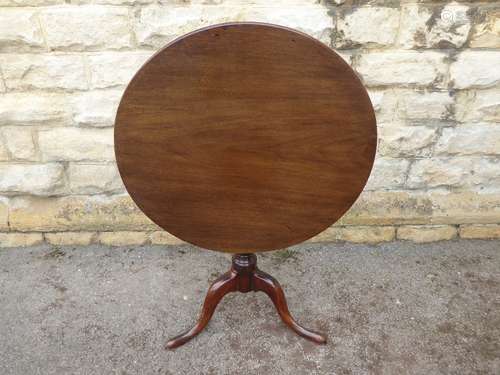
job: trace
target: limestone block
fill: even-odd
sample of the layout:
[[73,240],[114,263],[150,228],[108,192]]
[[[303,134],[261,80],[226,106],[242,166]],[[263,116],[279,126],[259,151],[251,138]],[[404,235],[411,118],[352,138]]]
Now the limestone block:
[[366,186],[365,185],[365,190],[387,190],[401,188],[405,181],[407,174],[409,165],[409,161],[404,159],[387,158],[377,157],[375,161],[374,166]]
[[417,123],[430,124],[429,119],[446,120],[452,120],[452,111],[454,100],[450,93],[448,91],[442,92],[432,92],[421,90],[395,90],[395,94],[398,102],[397,107],[397,116],[402,119],[410,120],[410,122]]
[[31,194],[34,195],[56,195],[64,192],[64,170],[62,164],[52,163],[45,164],[0,164],[0,192],[6,195]]
[[[3,138],[6,152],[10,153],[10,158],[13,160],[32,161],[37,159],[37,153],[34,141],[32,128],[27,127],[0,127],[0,138]],[[0,153],[0,159],[1,157],[1,151]]]
[[483,225],[477,224],[472,224],[470,225],[461,225],[459,229],[459,234],[461,238],[478,239],[496,239],[500,238],[500,224],[487,224]]
[[48,46],[53,50],[72,50],[77,51],[103,49],[119,49],[128,47],[132,47],[132,36],[129,21],[128,9],[125,7],[109,7],[94,5],[70,7],[53,7],[45,8],[40,14],[40,18],[45,31],[46,38]]
[[67,125],[71,124],[71,113],[66,96],[63,94],[37,93],[5,93],[0,96],[0,126],[5,125]]
[[146,60],[152,55],[152,52],[107,52],[88,56],[91,75],[90,79],[92,88],[106,88],[127,85],[135,74]]
[[153,223],[141,212],[127,195],[105,196],[90,196],[40,197],[25,196],[21,197],[10,198],[10,208],[9,219],[11,230],[16,231],[40,231],[44,232],[73,231],[125,231],[158,230],[157,226]]
[[144,245],[148,240],[148,234],[143,232],[121,231],[116,232],[102,232],[98,234],[97,241],[103,245],[112,246]]
[[361,45],[366,48],[372,45],[377,46],[384,46],[393,44],[396,39],[399,27],[399,21],[400,15],[398,9],[387,7],[362,7],[355,9],[350,9],[346,12],[341,12],[337,25],[337,31],[336,48],[349,48],[356,47]]
[[0,65],[7,88],[18,90],[41,89],[66,89],[71,90],[88,89],[84,61],[82,56],[74,55],[7,54],[0,55]]
[[120,100],[123,94],[123,90],[101,90],[97,91],[91,91],[75,95],[70,99],[73,113],[72,117],[74,124],[79,125],[99,127],[106,127],[113,126]]
[[339,226],[332,226],[310,240],[312,242],[319,242],[342,241],[357,243],[377,243],[391,241],[395,238],[395,228],[391,226],[347,226],[343,227]]
[[438,136],[435,128],[430,128],[422,126],[392,126],[391,125],[379,127],[379,147],[378,151],[381,156],[396,157],[420,157],[429,156],[432,151],[432,147]]
[[456,157],[424,159],[417,160],[412,164],[407,181],[407,187],[414,189],[421,189],[441,187],[445,188],[452,187],[466,188],[472,190],[494,192],[500,192],[500,163],[496,158],[476,157],[467,156],[465,157]]
[[116,164],[90,164],[70,163],[68,170],[68,176],[70,192],[73,194],[93,194],[112,193],[123,192],[124,188],[120,178]]
[[38,141],[42,160],[47,161],[114,161],[114,148],[113,129],[101,129],[79,128],[63,127],[65,128],[54,128],[40,131]]
[[430,159],[423,159],[415,160],[411,167],[408,177],[407,183],[407,187],[414,189],[421,189],[437,187],[459,186],[463,185],[468,176],[473,173],[472,164],[473,164],[469,158],[432,158]]
[[43,235],[40,233],[0,233],[0,248],[13,247],[22,247],[39,245],[43,243]]
[[473,90],[461,91],[457,93],[456,116],[456,120],[463,122],[500,122],[500,89],[492,88],[494,89]]
[[9,160],[10,157],[9,154],[7,147],[5,144],[5,142],[2,138],[2,132],[0,132],[0,161],[5,161]]
[[451,240],[457,236],[457,228],[454,226],[445,225],[441,225],[429,226],[422,225],[418,226],[401,226],[397,228],[397,239],[402,240],[406,240],[418,243],[424,243],[447,240]]
[[41,6],[64,4],[65,0],[0,0],[0,6],[11,7],[20,6],[18,7],[24,6],[22,7],[34,6],[32,7]]
[[500,155],[500,127],[494,124],[478,123],[477,124],[465,125],[455,127],[443,128],[441,136],[437,142],[435,150],[437,154],[466,155],[479,154]]
[[458,192],[392,191],[367,191],[362,193],[360,197],[349,211],[337,224],[342,225],[385,225],[422,224],[426,225],[435,224],[496,223],[500,222],[500,194],[496,193]]
[[470,47],[475,48],[500,48],[500,8],[497,2],[496,6],[490,7],[479,7],[477,18],[478,20],[473,27],[470,38]]
[[0,197],[0,230],[3,231],[8,231],[9,229],[8,219],[9,209],[9,203],[7,199],[5,198]]
[[45,241],[52,245],[63,246],[73,245],[78,246],[86,246],[94,243],[97,237],[97,233],[93,232],[56,232],[52,233],[44,233]]
[[404,51],[396,52],[375,52],[361,55],[357,69],[366,84],[370,86],[403,85],[415,85],[426,86],[430,85],[443,86],[446,67],[444,60],[445,55],[439,52],[429,51],[424,52]]
[[500,51],[464,51],[458,55],[457,59],[450,67],[450,80],[454,87],[461,89],[477,87],[490,87],[500,83],[500,69],[498,69],[500,58]]
[[444,6],[430,7],[417,4],[408,4],[403,6],[401,12],[401,24],[399,40],[399,44],[404,48],[458,48],[463,46],[467,40],[471,26],[471,20],[468,14],[469,6],[455,2],[451,2]]
[[45,49],[42,31],[39,23],[37,14],[31,10],[10,8],[3,8],[0,13],[0,52],[11,52],[39,51]]

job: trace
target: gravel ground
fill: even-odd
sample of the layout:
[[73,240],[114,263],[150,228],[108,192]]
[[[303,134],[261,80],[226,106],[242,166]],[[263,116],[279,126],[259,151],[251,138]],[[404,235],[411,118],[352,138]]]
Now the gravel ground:
[[285,250],[258,255],[260,268],[276,277],[284,288],[292,314],[304,326],[326,333],[329,340],[325,346],[315,345],[297,336],[280,321],[270,300],[262,293],[233,293],[224,298],[207,328],[196,339],[173,351],[164,350],[165,341],[194,324],[209,283],[229,267],[230,255],[200,250],[190,246],[109,248],[102,246],[56,248],[48,246],[0,250],[0,374],[357,374],[500,374],[500,241],[471,241],[461,240],[421,245],[397,242],[374,246],[346,244],[306,244]]

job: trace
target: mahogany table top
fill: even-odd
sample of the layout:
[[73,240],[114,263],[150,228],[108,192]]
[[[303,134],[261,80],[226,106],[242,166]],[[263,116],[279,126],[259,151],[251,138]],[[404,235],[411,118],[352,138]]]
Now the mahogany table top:
[[365,89],[351,68],[331,49],[309,36],[284,27],[258,23],[235,23],[212,26],[190,33],[168,44],[145,63],[130,82],[120,102],[115,125],[115,150],[118,167],[127,190],[140,209],[159,226],[181,239],[204,248],[226,252],[249,253],[278,249],[299,243],[321,232],[339,219],[351,206],[364,188],[373,164],[376,148],[376,123],[372,105]]

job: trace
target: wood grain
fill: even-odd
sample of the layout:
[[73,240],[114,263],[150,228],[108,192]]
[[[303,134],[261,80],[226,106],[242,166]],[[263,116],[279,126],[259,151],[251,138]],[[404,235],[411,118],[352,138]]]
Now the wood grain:
[[307,35],[283,27],[256,23],[236,23],[213,26],[185,35],[160,50],[140,69],[128,86],[119,105],[115,127],[115,151],[120,174],[129,193],[141,210],[157,224],[179,238],[204,248],[233,253],[267,251],[299,243],[321,232],[340,218],[352,205],[363,189],[371,171],[376,149],[376,122],[372,106],[365,89],[351,68],[331,49]]

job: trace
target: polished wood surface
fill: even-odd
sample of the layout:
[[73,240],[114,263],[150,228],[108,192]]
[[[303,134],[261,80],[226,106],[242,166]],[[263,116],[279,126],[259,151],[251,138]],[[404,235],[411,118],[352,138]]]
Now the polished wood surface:
[[278,249],[299,243],[321,232],[335,222],[349,209],[361,192],[371,171],[376,147],[376,123],[371,103],[365,89],[351,68],[331,49],[307,35],[283,27],[252,23],[235,23],[206,28],[179,38],[155,54],[137,73],[125,91],[118,110],[115,128],[115,149],[119,170],[128,192],[143,212],[157,224],[177,237],[201,247],[225,252],[248,253]]
[[200,333],[206,326],[210,320],[217,306],[224,296],[229,293],[238,291],[244,293],[252,291],[256,292],[261,291],[267,294],[274,304],[282,320],[285,324],[299,335],[309,340],[319,344],[326,344],[326,336],[321,334],[307,329],[298,324],[291,315],[289,311],[284,293],[278,281],[268,274],[262,271],[257,268],[257,257],[253,254],[237,254],[233,256],[231,269],[226,273],[221,276],[210,286],[205,299],[198,322],[192,328],[170,340],[166,345],[166,349],[174,349],[184,344]]

